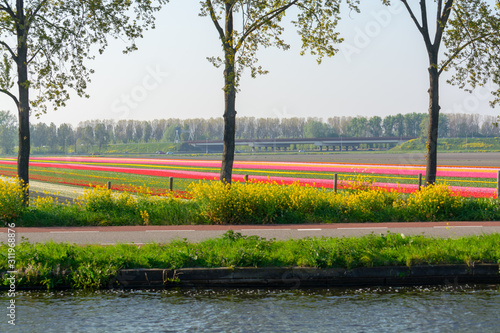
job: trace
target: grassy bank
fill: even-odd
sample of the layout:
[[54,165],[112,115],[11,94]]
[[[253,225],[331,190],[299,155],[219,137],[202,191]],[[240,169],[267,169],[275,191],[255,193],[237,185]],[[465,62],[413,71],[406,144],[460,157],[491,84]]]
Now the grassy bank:
[[89,190],[81,197],[69,204],[59,204],[52,196],[42,197],[31,200],[29,208],[24,208],[21,202],[21,187],[15,183],[0,180],[0,222],[15,222],[17,226],[98,226],[121,225],[169,225],[192,224],[283,224],[306,223],[367,222],[444,221],[479,221],[500,220],[500,209],[498,200],[486,198],[467,198],[455,195],[445,186],[428,186],[418,193],[404,194],[371,188],[361,181],[353,185],[352,189],[335,194],[331,191],[307,186],[260,183],[235,183],[230,186],[217,182],[202,182],[191,185],[188,194],[191,200],[183,200],[168,196],[163,197],[153,196],[143,187],[132,194],[127,192],[116,193],[103,188],[96,188]]
[[[168,244],[147,244],[141,247],[130,245],[101,246],[47,243],[37,244],[22,242],[16,245],[16,269],[20,272],[16,282],[18,287],[30,287],[55,288],[59,286],[67,286],[93,289],[112,286],[111,281],[119,269],[132,268],[245,267],[291,267],[346,268],[388,266],[406,266],[434,264],[500,263],[500,234],[464,237],[456,239],[437,239],[420,236],[406,236],[398,234],[374,235],[357,238],[311,238],[284,241],[268,240],[254,236],[246,236],[230,231],[221,237],[197,243],[190,243],[186,241],[174,241]],[[0,244],[0,272],[4,273],[8,271],[6,258],[8,245]],[[2,285],[8,286],[7,274],[2,274]]]
[[[496,152],[500,151],[500,138],[443,138],[438,140],[438,150],[441,152]],[[425,151],[426,140],[422,138],[418,138],[406,142],[390,150],[394,152]]]

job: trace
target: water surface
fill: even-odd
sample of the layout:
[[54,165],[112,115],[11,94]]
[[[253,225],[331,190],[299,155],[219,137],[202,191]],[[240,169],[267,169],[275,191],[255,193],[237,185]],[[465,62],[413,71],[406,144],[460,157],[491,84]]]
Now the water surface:
[[[83,291],[29,292],[19,292],[16,297],[16,328],[7,324],[7,317],[3,315],[0,331],[5,332],[483,332],[500,332],[500,286],[447,286],[439,287],[332,289],[300,289],[294,290],[272,289],[189,289],[167,290],[119,290],[88,292]],[[9,305],[7,295],[3,292],[0,296],[1,304]]]

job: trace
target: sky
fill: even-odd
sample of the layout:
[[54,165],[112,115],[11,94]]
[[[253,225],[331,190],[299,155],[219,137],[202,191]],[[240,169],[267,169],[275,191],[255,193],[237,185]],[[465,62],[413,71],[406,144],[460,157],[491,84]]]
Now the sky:
[[[322,65],[318,65],[314,56],[299,56],[301,41],[293,26],[286,26],[285,39],[291,46],[290,50],[284,51],[273,48],[263,49],[258,53],[259,63],[270,73],[253,79],[246,72],[243,76],[236,102],[237,116],[282,118],[299,117],[319,117],[325,119],[335,116],[385,116],[399,113],[428,112],[428,64],[423,39],[401,3],[397,0],[392,7],[385,7],[378,1],[363,2],[360,14],[345,11],[338,29],[345,40],[336,56],[323,59]],[[205,57],[222,56],[220,41],[210,18],[199,16],[199,0],[172,0],[157,15],[156,29],[147,31],[137,43],[139,50],[127,55],[122,54],[125,44],[119,40],[113,41],[105,52],[88,65],[96,70],[88,89],[89,99],[73,96],[65,108],[49,112],[32,122],[77,124],[81,121],[97,119],[122,119],[149,120],[167,118],[202,118],[221,117],[224,109],[223,82],[222,68],[214,68]],[[443,113],[476,113],[495,116],[500,112],[489,107],[488,101],[490,97],[484,88],[471,95],[444,83],[445,75],[441,81],[441,104]],[[13,102],[5,96],[0,96],[0,109],[15,111]]]

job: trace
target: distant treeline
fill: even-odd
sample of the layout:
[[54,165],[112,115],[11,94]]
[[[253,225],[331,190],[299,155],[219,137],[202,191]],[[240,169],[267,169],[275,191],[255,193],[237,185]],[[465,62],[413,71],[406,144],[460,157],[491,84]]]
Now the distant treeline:
[[[109,144],[186,141],[191,140],[223,140],[223,118],[200,119],[180,119],[170,118],[150,121],[124,120],[96,120],[80,122],[76,128],[69,124],[60,125],[40,123],[31,126],[31,148],[45,147],[50,152],[67,152],[71,146],[74,152],[78,146],[85,146],[87,151],[90,146],[98,146],[100,151],[101,147]],[[325,120],[321,118],[301,118],[297,117],[284,119],[272,118],[241,117],[237,119],[236,139],[304,138],[339,137],[400,137],[404,136],[419,137],[425,136],[429,116],[424,113],[410,113],[383,117],[376,116],[370,117],[331,117]],[[497,117],[472,114],[441,114],[439,129],[441,138],[462,137],[493,137],[500,136],[500,129],[494,125]],[[2,133],[2,123],[0,123],[0,133]],[[8,125],[12,127],[12,121]]]

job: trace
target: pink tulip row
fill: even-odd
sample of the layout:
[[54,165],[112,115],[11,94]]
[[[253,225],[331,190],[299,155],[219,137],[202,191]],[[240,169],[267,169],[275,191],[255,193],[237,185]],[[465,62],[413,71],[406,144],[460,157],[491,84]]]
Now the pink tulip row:
[[[371,174],[412,175],[425,174],[425,166],[419,166],[399,165],[389,164],[383,165],[363,164],[324,163],[306,162],[266,162],[244,161],[238,161],[233,164],[235,169],[277,170],[292,171],[312,171],[338,173],[342,172]],[[220,168],[221,161],[162,159],[130,158],[103,158],[81,157],[60,157],[58,158],[37,158],[36,161],[58,162],[69,163],[96,163],[106,165],[112,164],[116,165],[125,164],[128,166],[160,166],[164,165],[169,166],[181,166],[215,168]],[[497,168],[481,167],[447,166],[438,167],[437,176],[442,177],[486,178],[497,178]]]

